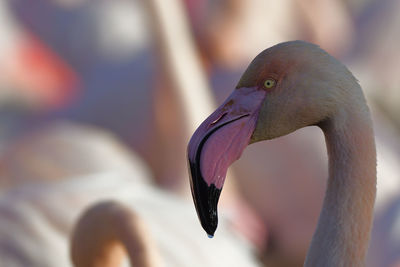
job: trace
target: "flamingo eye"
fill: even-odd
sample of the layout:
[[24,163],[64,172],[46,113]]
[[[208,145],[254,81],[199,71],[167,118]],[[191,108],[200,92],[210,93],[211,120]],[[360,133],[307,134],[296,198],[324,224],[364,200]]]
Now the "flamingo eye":
[[267,79],[266,81],[265,79],[264,86],[264,87],[268,89],[272,88],[275,84],[276,83],[275,80],[271,79]]

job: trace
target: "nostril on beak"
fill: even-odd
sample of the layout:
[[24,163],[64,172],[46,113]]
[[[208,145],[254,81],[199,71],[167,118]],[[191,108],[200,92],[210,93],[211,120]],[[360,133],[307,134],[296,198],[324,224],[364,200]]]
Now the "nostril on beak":
[[212,122],[211,121],[210,126],[213,126],[214,125],[224,117],[227,113],[224,113],[222,114],[216,119]]

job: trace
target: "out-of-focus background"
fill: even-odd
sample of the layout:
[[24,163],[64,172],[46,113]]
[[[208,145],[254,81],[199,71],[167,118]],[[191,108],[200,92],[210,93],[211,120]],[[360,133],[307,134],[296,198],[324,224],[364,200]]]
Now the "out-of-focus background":
[[[373,231],[367,266],[400,266],[400,0],[249,0],[175,0],[165,1],[115,0],[111,1],[67,0],[0,0],[0,266],[72,266],[68,259],[68,237],[77,217],[88,205],[105,197],[120,199],[135,207],[135,197],[124,191],[128,185],[120,177],[124,175],[133,189],[142,184],[156,190],[136,203],[156,201],[153,196],[178,199],[188,205],[189,229],[199,228],[199,232],[189,234],[204,237],[191,202],[186,163],[186,145],[197,123],[229,95],[252,58],[264,49],[280,42],[299,39],[315,43],[346,64],[358,79],[365,92],[373,116],[378,154],[378,193]],[[233,166],[226,192],[221,197],[223,211],[230,231],[225,234],[242,245],[247,257],[259,265],[276,266],[301,266],[317,221],[327,177],[326,151],[323,136],[319,129],[311,127],[282,138],[247,148],[240,160]],[[167,243],[179,250],[160,253],[167,258],[191,247],[174,244],[179,242],[190,243],[190,239],[176,239],[172,234]],[[153,205],[143,212],[159,214],[148,219],[167,221]],[[49,259],[58,249],[60,257],[56,264]],[[40,244],[51,251],[36,250],[33,244]],[[174,223],[177,230],[185,232],[179,221]],[[158,225],[158,235],[163,236],[162,226]],[[199,99],[198,103],[189,101],[190,97]],[[217,254],[218,245],[211,248]],[[249,263],[240,266],[254,266]]]

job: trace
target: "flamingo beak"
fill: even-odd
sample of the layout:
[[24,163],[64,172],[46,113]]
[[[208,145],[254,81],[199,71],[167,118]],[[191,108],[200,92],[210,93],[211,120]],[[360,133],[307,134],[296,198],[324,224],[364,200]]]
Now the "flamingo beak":
[[219,198],[225,179],[228,167],[241,156],[242,152],[248,144],[256,126],[259,111],[266,94],[264,90],[253,87],[236,89],[220,107],[213,113],[200,125],[191,138],[188,147],[188,160],[191,189],[194,202],[199,219],[203,228],[211,238],[214,235],[218,222],[217,206]]

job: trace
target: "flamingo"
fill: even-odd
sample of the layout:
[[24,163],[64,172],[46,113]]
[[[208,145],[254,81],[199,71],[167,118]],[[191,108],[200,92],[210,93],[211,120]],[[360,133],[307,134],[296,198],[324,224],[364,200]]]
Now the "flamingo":
[[329,177],[324,200],[318,223],[303,266],[363,266],[370,236],[376,190],[376,154],[373,130],[369,110],[360,85],[348,69],[333,57],[316,45],[301,41],[290,41],[273,46],[260,53],[251,63],[242,76],[236,88],[226,101],[197,128],[190,140],[188,147],[188,158],[192,196],[201,225],[210,237],[214,235],[218,222],[217,205],[229,165],[239,158],[246,145],[279,137],[306,126],[319,126],[324,134],[328,153]]
[[[193,267],[210,266],[260,266],[253,254],[255,249],[247,242],[241,238],[229,220],[223,220],[218,240],[210,245],[201,236],[189,202],[185,199],[159,189],[150,182],[150,171],[137,154],[126,151],[120,142],[112,135],[106,131],[86,126],[59,122],[33,134],[25,137],[24,146],[18,149],[17,153],[4,155],[8,160],[5,172],[0,179],[8,177],[14,178],[0,190],[0,266],[60,267],[83,266],[125,266],[116,263],[131,261],[132,266],[189,266]],[[78,156],[83,152],[87,159],[82,161]],[[142,260],[149,260],[148,265],[137,263]],[[71,262],[69,253],[73,257]]]

